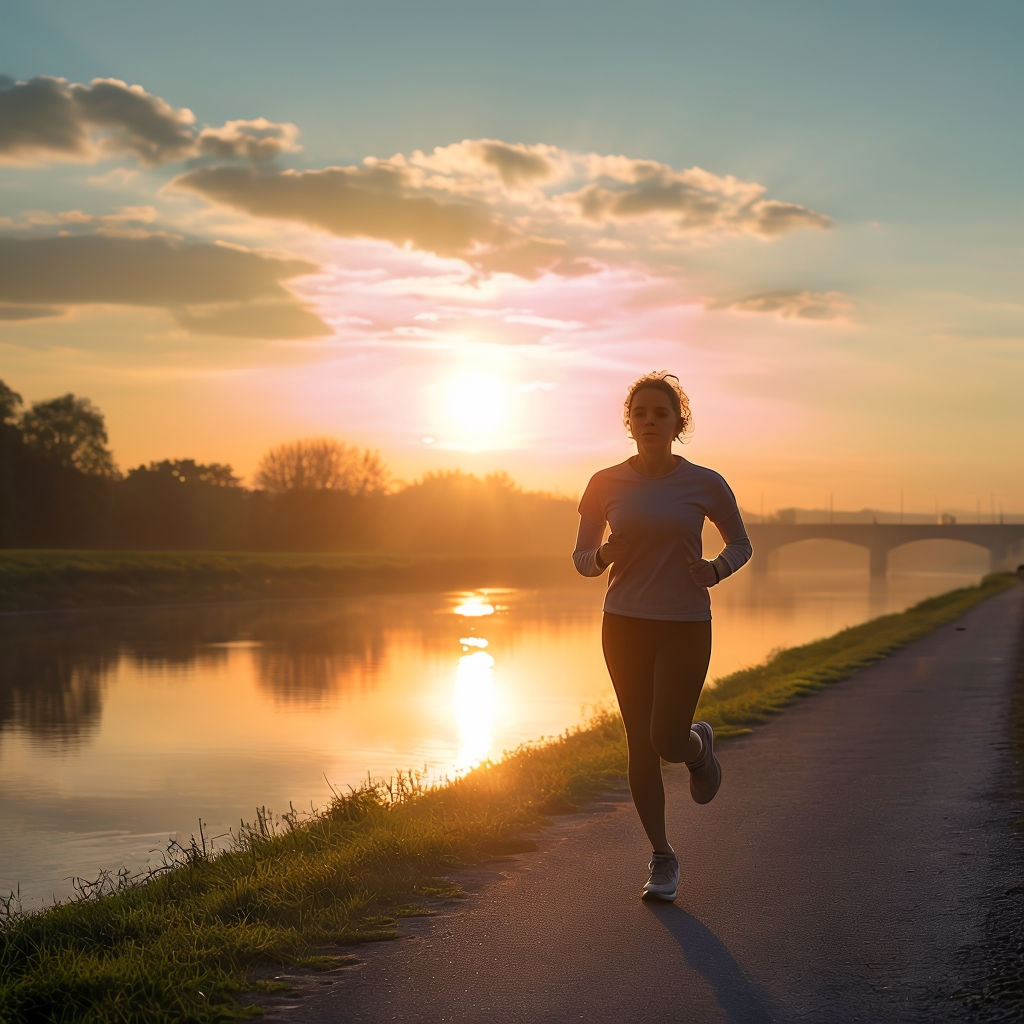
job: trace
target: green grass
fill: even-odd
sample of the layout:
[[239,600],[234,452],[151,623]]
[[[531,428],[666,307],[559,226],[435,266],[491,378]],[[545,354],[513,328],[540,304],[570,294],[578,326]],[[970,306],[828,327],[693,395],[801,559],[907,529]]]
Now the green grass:
[[10,550],[0,550],[0,613],[89,606],[264,598],[322,597],[344,592],[442,587],[539,584],[576,578],[568,557],[538,557],[460,556],[374,552],[326,553],[51,550]]
[[[68,902],[34,915],[23,915],[12,900],[0,922],[0,1014],[7,1024],[41,1020],[107,1022],[217,1021],[255,1012],[237,1000],[258,985],[249,980],[261,966],[286,963],[337,964],[322,951],[371,938],[393,937],[395,917],[417,911],[430,896],[453,891],[443,877],[454,868],[531,847],[530,831],[552,814],[572,809],[625,774],[625,746],[617,716],[608,714],[551,742],[528,746],[440,788],[426,790],[414,775],[366,785],[336,798],[326,811],[301,821],[292,813],[278,820],[263,812],[235,838],[232,850],[212,855],[202,835],[188,849],[172,848],[167,869],[141,883],[124,875],[106,880],[107,894]],[[962,614],[975,603],[1016,583],[1008,574],[925,602],[902,614],[890,615],[777,655],[765,665],[734,674],[706,693],[701,712],[723,736],[746,732],[801,696],[838,680]]]

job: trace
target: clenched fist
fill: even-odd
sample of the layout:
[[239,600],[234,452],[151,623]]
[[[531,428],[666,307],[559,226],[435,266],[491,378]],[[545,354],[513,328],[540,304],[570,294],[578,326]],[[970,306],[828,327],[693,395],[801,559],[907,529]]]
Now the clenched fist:
[[699,587],[709,588],[718,582],[718,578],[714,567],[710,560],[703,559],[698,559],[689,563],[688,569],[692,580]]

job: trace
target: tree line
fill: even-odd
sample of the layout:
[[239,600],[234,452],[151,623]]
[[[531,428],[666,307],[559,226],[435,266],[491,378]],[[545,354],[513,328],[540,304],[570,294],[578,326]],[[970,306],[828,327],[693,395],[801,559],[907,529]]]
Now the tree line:
[[69,394],[23,407],[22,397],[0,380],[0,547],[292,551],[375,551],[482,554],[564,554],[571,548],[575,526],[575,503],[562,497],[521,490],[506,473],[494,473],[482,478],[457,471],[430,473],[410,484],[396,483],[378,453],[331,438],[311,438],[277,445],[261,457],[251,487],[245,487],[230,465],[182,459],[156,460],[121,473],[110,452],[103,414],[88,399]]

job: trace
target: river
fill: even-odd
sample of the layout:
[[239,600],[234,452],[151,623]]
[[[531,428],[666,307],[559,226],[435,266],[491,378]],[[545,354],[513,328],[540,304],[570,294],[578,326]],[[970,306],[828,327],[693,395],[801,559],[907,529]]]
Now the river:
[[[335,790],[412,769],[432,782],[579,723],[612,698],[598,643],[602,581],[580,580],[566,587],[375,595],[355,599],[106,610],[4,617],[0,626],[0,894],[17,891],[26,910],[73,895],[75,877],[91,880],[123,866],[134,872],[160,863],[169,839],[186,844],[202,825],[206,837],[223,836],[264,806],[275,812],[325,806]],[[714,651],[709,680],[764,661],[771,651],[815,638],[979,579],[976,573],[892,573],[887,581],[870,583],[864,570],[742,574],[714,591]]]

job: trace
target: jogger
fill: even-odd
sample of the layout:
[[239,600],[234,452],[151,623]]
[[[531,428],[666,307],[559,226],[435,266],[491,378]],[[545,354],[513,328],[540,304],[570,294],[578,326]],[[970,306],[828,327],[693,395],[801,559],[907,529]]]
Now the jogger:
[[[646,898],[675,899],[678,882],[678,862],[665,830],[665,798],[661,761],[686,762],[691,774],[691,795],[698,804],[708,803],[718,791],[722,775],[713,747],[713,731],[708,723],[693,721],[711,654],[710,588],[736,571],[750,558],[751,548],[733,493],[721,475],[672,454],[671,446],[691,429],[690,405],[675,376],[654,372],[632,384],[624,406],[624,422],[637,447],[636,456],[593,475],[580,502],[580,524],[573,559],[580,574],[597,577],[610,567],[602,630],[602,646],[626,731],[629,757],[629,783],[633,801],[652,848],[650,878],[641,893]],[[701,530],[709,518],[720,531],[726,546],[713,561],[703,559]],[[606,526],[612,530],[603,544]]]

